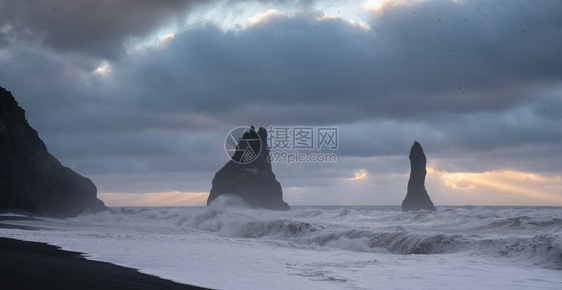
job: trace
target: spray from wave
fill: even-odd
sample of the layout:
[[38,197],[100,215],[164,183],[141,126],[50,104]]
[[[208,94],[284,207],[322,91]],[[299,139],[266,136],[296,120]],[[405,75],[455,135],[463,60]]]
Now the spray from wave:
[[292,247],[315,250],[327,250],[334,248],[362,252],[371,252],[406,255],[418,254],[427,255],[467,252],[473,255],[504,259],[546,268],[562,270],[562,217],[562,208],[506,207],[440,207],[437,212],[422,211],[412,212],[402,212],[397,206],[313,207],[295,207],[292,211],[284,212],[251,209],[238,198],[230,196],[220,196],[209,207],[152,209],[145,211],[138,211],[134,214],[100,215],[96,217],[106,223],[122,224],[127,223],[129,227],[148,228],[152,226],[157,231],[213,234],[221,237],[235,239],[252,239],[282,247]]

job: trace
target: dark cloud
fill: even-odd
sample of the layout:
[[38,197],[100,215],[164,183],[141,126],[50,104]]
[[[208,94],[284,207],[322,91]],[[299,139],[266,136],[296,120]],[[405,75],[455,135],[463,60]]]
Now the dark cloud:
[[142,37],[164,25],[173,25],[183,20],[189,7],[202,1],[135,1],[123,0],[113,1],[109,0],[67,1],[53,0],[49,1],[1,1],[0,6],[0,27],[3,27],[3,35],[0,39],[13,38],[22,38],[43,44],[64,52],[71,52],[79,54],[89,54],[105,58],[113,59],[124,55],[126,41],[133,37]]
[[[391,6],[377,12],[366,12],[365,26],[313,10],[315,3],[307,1],[265,1],[269,5],[299,8],[293,12],[273,13],[253,25],[227,30],[207,20],[182,26],[187,17],[197,16],[192,8],[199,1],[82,1],[78,3],[19,1],[0,1],[0,85],[12,91],[53,154],[65,164],[94,179],[102,191],[123,191],[208,190],[213,174],[228,160],[221,147],[227,132],[235,126],[303,125],[339,127],[338,164],[274,165],[278,177],[291,187],[339,188],[360,169],[390,178],[387,187],[401,181],[408,170],[407,154],[414,140],[418,140],[439,170],[480,172],[505,168],[543,172],[560,172],[560,165],[548,160],[560,159],[562,102],[562,3],[517,1],[502,4],[486,1],[427,1]],[[180,26],[171,39],[124,52],[131,40],[158,39],[156,32],[168,25]],[[251,2],[225,1],[219,5],[243,8]],[[93,72],[101,66],[108,70],[103,74]]]
[[[562,9],[562,4],[542,5],[525,1],[513,1],[505,5],[489,4],[479,1],[456,3],[445,1],[420,3],[407,7],[397,6],[373,15],[373,22],[379,41],[388,47],[388,53],[382,54],[389,57],[389,75],[397,79],[420,80],[415,87],[417,93],[445,91],[451,93],[450,89],[459,87],[462,92],[469,93],[475,101],[484,101],[489,98],[490,90],[497,92],[492,99],[499,100],[513,100],[519,97],[511,88],[522,83],[529,85],[539,81],[546,84],[561,77],[560,59],[557,55],[562,45],[560,38],[562,31],[562,23],[556,12]],[[456,103],[461,97],[458,93],[449,97]],[[390,65],[398,59],[402,65]]]
[[[253,110],[256,104],[271,108],[289,108],[286,113],[271,122],[281,121],[286,116],[302,121],[326,122],[326,115],[332,123],[366,118],[389,117],[411,118],[441,112],[463,113],[509,109],[542,95],[562,78],[562,58],[556,54],[562,45],[559,21],[554,9],[536,8],[537,12],[516,21],[517,25],[529,27],[527,32],[517,31],[507,23],[511,18],[497,16],[491,11],[465,20],[467,7],[463,4],[441,2],[436,4],[419,4],[415,7],[399,6],[374,15],[369,23],[372,28],[368,30],[338,18],[322,18],[321,14],[308,11],[291,15],[273,15],[259,23],[241,31],[224,31],[211,24],[197,26],[178,33],[165,49],[155,49],[149,52],[150,58],[135,59],[138,68],[130,78],[146,86],[141,94],[141,105],[164,111],[174,110],[227,113],[235,109],[239,114],[245,108]],[[307,117],[300,117],[299,105],[308,111]],[[523,7],[506,7],[518,15]],[[436,10],[448,16],[440,23]],[[155,98],[158,94],[167,96],[166,100]],[[416,15],[409,12],[418,8]]]

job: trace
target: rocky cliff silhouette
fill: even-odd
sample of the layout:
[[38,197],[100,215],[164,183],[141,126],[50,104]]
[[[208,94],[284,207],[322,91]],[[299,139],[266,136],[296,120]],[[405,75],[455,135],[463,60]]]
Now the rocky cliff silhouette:
[[411,165],[411,169],[409,181],[408,180],[407,194],[402,204],[402,211],[413,211],[422,209],[434,211],[436,210],[425,188],[426,166],[426,157],[420,144],[416,140],[411,149],[409,157]]
[[69,168],[62,166],[60,162],[48,152],[46,147],[36,131],[29,125],[25,117],[25,112],[18,104],[10,92],[0,86],[0,208],[20,209],[36,213],[65,217],[74,217],[87,210],[95,212],[107,209],[101,200],[96,198],[97,188],[91,180],[80,175]]
[[208,205],[220,195],[233,195],[239,197],[253,208],[260,208],[274,210],[290,210],[289,205],[283,201],[283,195],[281,186],[272,170],[271,164],[268,160],[269,156],[269,149],[267,146],[267,130],[262,127],[256,132],[252,125],[251,129],[244,133],[242,137],[238,142],[236,152],[228,163],[216,173],[212,183],[212,188],[206,204]]

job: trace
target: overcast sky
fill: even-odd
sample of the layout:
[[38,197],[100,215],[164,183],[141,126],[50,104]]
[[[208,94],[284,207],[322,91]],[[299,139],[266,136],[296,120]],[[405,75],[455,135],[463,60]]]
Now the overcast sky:
[[237,126],[338,128],[339,147],[332,151],[299,150],[303,153],[336,153],[336,163],[272,164],[289,205],[398,205],[404,200],[409,173],[408,153],[415,139],[422,144],[428,160],[427,190],[435,205],[562,205],[562,1],[408,1],[282,1],[151,1],[147,0],[23,1],[0,0],[0,85],[11,91],[49,149],[63,164],[92,179],[98,188],[98,196],[110,206],[133,205],[204,205],[215,173],[229,160],[223,145],[229,131]]

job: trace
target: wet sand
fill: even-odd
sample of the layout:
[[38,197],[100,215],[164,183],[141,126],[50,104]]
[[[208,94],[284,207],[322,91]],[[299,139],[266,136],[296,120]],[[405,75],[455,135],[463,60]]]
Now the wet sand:
[[[62,250],[58,247],[42,243],[23,241],[0,237],[0,275],[2,279],[2,289],[206,289],[198,287],[182,284],[141,273],[135,269],[118,266],[110,263],[90,260],[85,259],[82,253]],[[31,217],[0,217],[0,228],[17,228],[29,230],[35,230],[32,228],[22,227],[1,223],[1,220],[16,219],[27,219]]]

